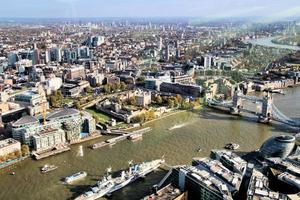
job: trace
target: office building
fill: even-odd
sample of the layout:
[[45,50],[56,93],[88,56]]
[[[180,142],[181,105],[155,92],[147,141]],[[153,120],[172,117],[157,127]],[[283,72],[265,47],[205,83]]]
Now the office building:
[[11,153],[14,153],[18,151],[21,151],[21,143],[18,141],[14,139],[10,138],[4,140],[0,140],[0,156],[5,156]]
[[274,157],[285,158],[291,154],[294,149],[295,145],[295,137],[290,135],[279,135],[281,136],[276,136],[272,137],[266,141],[264,142],[259,151],[263,157],[267,158],[272,157]]
[[52,128],[48,129],[42,130],[41,131],[34,135],[33,136],[33,146],[34,150],[38,152],[41,151],[52,149],[57,146],[62,145],[66,143],[65,132],[61,129],[51,129]]

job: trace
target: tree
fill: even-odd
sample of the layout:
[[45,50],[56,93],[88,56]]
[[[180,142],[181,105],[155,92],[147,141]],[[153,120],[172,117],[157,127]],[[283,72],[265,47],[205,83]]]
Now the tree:
[[24,145],[21,146],[22,157],[23,156],[25,156],[29,154],[30,150],[29,151],[29,146],[24,144]]
[[116,89],[119,90],[121,89],[121,83],[116,83],[115,86]]
[[3,162],[7,160],[6,157],[7,156],[0,156],[0,162]]
[[159,95],[155,97],[155,102],[158,104],[162,104],[162,100],[163,101],[160,95]]
[[174,107],[178,107],[179,105],[178,99],[175,97],[174,100]]
[[16,158],[14,153],[9,153],[7,156],[7,160],[12,160]]
[[107,93],[111,93],[112,89],[112,84],[109,83],[105,85],[104,88],[104,92]]
[[74,104],[75,108],[79,110],[81,109],[81,105],[80,105],[79,101],[75,101]]
[[121,82],[120,85],[120,89],[123,91],[127,89],[127,85],[123,82]]
[[89,86],[86,88],[86,92],[89,93],[93,93],[93,90],[91,86]]
[[189,103],[185,101],[184,100],[181,104],[181,108],[185,110],[188,109],[189,109]]
[[174,101],[170,98],[169,97],[167,104],[168,102],[168,107],[171,108],[175,107],[174,106]]
[[177,94],[176,96],[176,100],[177,99],[179,103],[183,103],[182,102],[183,99],[181,95]]
[[17,158],[21,157],[22,153],[20,150],[18,150],[14,152],[15,157]]
[[129,98],[129,104],[132,105],[136,105],[136,98],[133,96]]
[[139,83],[143,83],[145,81],[145,77],[143,76],[141,76],[137,78],[137,82]]

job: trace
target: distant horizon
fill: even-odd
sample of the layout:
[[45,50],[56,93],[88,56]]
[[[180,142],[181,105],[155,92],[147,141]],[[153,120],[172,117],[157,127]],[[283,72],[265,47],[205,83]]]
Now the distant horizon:
[[250,0],[246,1],[236,0],[163,0],[153,0],[151,1],[145,0],[84,0],[10,0],[1,3],[0,12],[0,19],[30,19],[34,18],[39,19],[73,19],[96,18],[194,18],[210,20],[215,20],[231,18],[252,18],[273,21],[292,18],[296,18],[300,17],[300,0],[288,0],[284,1],[278,0]]
[[209,18],[199,17],[193,16],[195,17],[185,16],[149,16],[145,17],[141,16],[128,16],[124,17],[118,16],[102,16],[98,17],[43,17],[0,17],[0,23],[12,21],[10,22],[20,22],[24,21],[33,22],[40,21],[40,22],[64,20],[70,22],[77,22],[81,21],[86,22],[90,22],[113,21],[132,21],[136,22],[140,20],[149,20],[149,22],[153,22],[174,21],[178,20],[178,22],[182,22],[197,21],[198,23],[217,22],[239,22],[241,21],[253,23],[271,23],[282,22],[295,21],[300,20],[300,16],[298,17],[293,17],[282,19],[272,20],[268,20],[264,21],[264,17],[259,16],[243,17],[227,17],[215,19],[216,18]]

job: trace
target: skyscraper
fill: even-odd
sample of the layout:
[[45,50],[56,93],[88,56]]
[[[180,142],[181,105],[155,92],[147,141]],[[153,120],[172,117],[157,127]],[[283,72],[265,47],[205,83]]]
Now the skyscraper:
[[169,44],[167,44],[166,49],[166,53],[165,57],[168,62],[170,59],[170,48]]

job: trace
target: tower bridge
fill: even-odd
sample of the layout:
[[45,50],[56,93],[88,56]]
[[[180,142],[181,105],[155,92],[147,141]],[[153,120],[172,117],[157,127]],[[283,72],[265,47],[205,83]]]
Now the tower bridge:
[[[268,93],[267,94],[267,95],[263,97],[249,96],[242,94],[242,92],[238,90],[236,90],[233,96],[232,101],[220,101],[213,99],[207,99],[206,102],[209,106],[213,106],[222,107],[228,109],[229,109],[230,113],[235,115],[239,115],[241,112],[245,112],[253,114],[258,116],[258,121],[263,123],[267,123],[273,120],[276,121],[295,127],[300,127],[300,121],[297,121],[292,119],[281,112],[274,104],[272,94]],[[256,112],[249,109],[245,108],[245,102],[249,102],[257,104],[261,104],[261,108]]]

